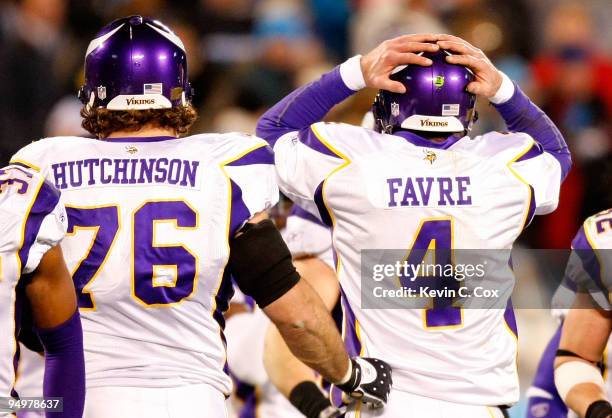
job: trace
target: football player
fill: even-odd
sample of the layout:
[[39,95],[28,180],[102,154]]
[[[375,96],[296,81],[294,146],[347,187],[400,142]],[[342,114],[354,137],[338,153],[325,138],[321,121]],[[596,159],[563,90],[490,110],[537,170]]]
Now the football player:
[[[496,69],[482,52],[460,38],[448,35],[408,35],[385,41],[368,54],[351,58],[314,82],[298,89],[265,113],[259,121],[257,133],[274,147],[276,168],[282,192],[332,226],[345,314],[345,341],[350,352],[384,357],[394,368],[394,389],[380,417],[502,417],[506,406],[518,402],[519,392],[516,365],[516,326],[508,296],[498,299],[499,309],[464,309],[451,305],[419,309],[362,309],[361,254],[364,249],[400,249],[422,255],[429,248],[444,250],[461,249],[508,250],[535,214],[549,214],[557,207],[560,185],[570,168],[571,158],[563,137],[547,116],[506,76]],[[374,107],[377,131],[350,125],[320,122],[332,107],[366,86],[381,89]],[[492,103],[506,122],[509,133],[492,132],[472,138],[468,136],[473,120],[476,94]],[[496,282],[513,286],[514,278],[507,258],[495,261]],[[356,405],[346,415],[350,417],[374,415]]]
[[612,306],[609,298],[610,280],[605,274],[612,266],[609,250],[612,249],[612,208],[587,219],[572,242],[572,250],[566,271],[567,282],[577,291],[575,301],[564,321],[554,364],[554,379],[558,395],[568,407],[582,418],[612,418],[612,407],[609,401],[609,381],[605,383],[601,368],[602,362],[607,362],[605,349],[609,342],[612,329]]
[[[323,393],[319,376],[289,353],[284,342],[276,329],[258,308],[254,308],[253,312],[234,316],[227,323],[226,334],[228,341],[228,361],[233,376],[240,381],[239,388],[252,388],[239,394],[245,400],[239,415],[242,418],[259,417],[265,418],[320,417],[333,417],[340,413]],[[300,274],[314,288],[325,303],[328,310],[333,311],[339,299],[338,282],[333,269],[330,229],[321,223],[316,217],[294,205],[291,209],[282,233],[284,239],[293,256],[296,268]],[[287,399],[269,379],[268,372],[276,375],[274,380],[283,382],[284,386],[280,387]],[[293,389],[301,385],[294,393],[290,396]]]
[[[60,193],[39,174],[18,166],[8,166],[0,170],[0,325],[0,399],[0,416],[12,416],[8,399],[20,397],[15,389],[19,359],[18,337],[24,315],[31,315],[36,332],[45,350],[45,369],[43,387],[43,395],[48,398],[55,397],[63,398],[62,412],[49,412],[50,416],[61,418],[82,418],[85,390],[85,379],[82,329],[77,307],[74,287],[58,244],[65,236],[67,219],[64,207],[60,200]],[[51,410],[54,404],[44,404]]]
[[86,418],[129,417],[226,417],[225,398],[231,392],[231,382],[225,371],[224,315],[232,289],[231,275],[244,293],[252,297],[277,326],[295,355],[331,381],[379,406],[384,403],[391,380],[387,364],[375,359],[349,358],[331,319],[319,297],[306,282],[299,280],[286,245],[265,212],[278,198],[271,150],[263,140],[242,134],[206,134],[183,137],[197,116],[190,103],[192,91],[187,78],[186,54],[182,41],[161,22],[136,15],[116,20],[100,31],[85,53],[85,84],[81,90],[83,125],[96,138],[62,137],[42,139],[20,150],[11,161],[36,169],[64,194],[68,217],[68,236],[62,245],[76,288],[83,322],[87,380]]

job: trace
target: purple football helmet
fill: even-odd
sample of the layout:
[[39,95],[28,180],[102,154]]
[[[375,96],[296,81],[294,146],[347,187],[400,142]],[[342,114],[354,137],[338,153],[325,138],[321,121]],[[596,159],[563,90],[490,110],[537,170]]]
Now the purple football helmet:
[[412,65],[398,67],[391,76],[393,80],[401,82],[406,88],[406,93],[402,94],[381,90],[376,97],[373,107],[375,123],[375,129],[381,132],[392,133],[397,130],[410,130],[447,133],[466,132],[470,130],[475,116],[476,96],[466,91],[466,86],[475,78],[473,72],[466,67],[447,63],[445,59],[450,53],[442,50],[435,53],[421,53],[432,60],[433,64],[427,67]]
[[184,46],[180,38],[161,22],[140,16],[130,16],[116,20],[104,27],[90,43],[85,54],[85,83],[78,92],[81,101],[91,107],[105,107],[110,110],[127,110],[162,109],[189,104],[193,94],[187,75],[187,60]]

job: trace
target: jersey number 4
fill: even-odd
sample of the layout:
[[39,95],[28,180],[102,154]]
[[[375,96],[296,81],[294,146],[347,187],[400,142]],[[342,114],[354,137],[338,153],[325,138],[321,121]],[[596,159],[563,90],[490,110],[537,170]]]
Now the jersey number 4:
[[[196,290],[198,261],[196,255],[185,246],[156,243],[156,226],[161,223],[170,223],[174,229],[194,229],[198,227],[198,214],[185,201],[176,201],[150,201],[143,204],[132,213],[132,245],[130,257],[130,267],[126,262],[125,269],[131,267],[131,283],[132,295],[139,303],[149,307],[169,306],[179,302],[193,294]],[[119,207],[115,205],[96,207],[67,207],[69,224],[68,235],[74,235],[80,230],[90,230],[94,232],[90,246],[84,257],[78,263],[72,275],[77,290],[79,308],[92,310],[96,308],[94,296],[88,288],[102,269],[111,252],[120,229]]]
[[[422,221],[415,235],[410,251],[405,259],[408,264],[417,266],[423,262],[429,251],[433,251],[434,263],[440,266],[449,266],[453,264],[453,218],[430,218]],[[432,299],[432,307],[423,310],[423,320],[424,328],[436,330],[457,328],[463,326],[463,314],[461,308],[453,306],[453,300],[445,297],[436,297]],[[443,280],[438,278],[433,288],[455,287],[458,283],[452,278]],[[416,286],[429,286],[432,278],[420,277],[416,279]]]

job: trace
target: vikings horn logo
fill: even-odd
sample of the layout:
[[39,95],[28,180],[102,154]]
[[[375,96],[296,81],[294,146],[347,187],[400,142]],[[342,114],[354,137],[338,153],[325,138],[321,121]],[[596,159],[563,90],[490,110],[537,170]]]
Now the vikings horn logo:
[[424,160],[428,161],[433,165],[437,158],[437,156],[434,151],[428,150],[424,150],[425,156],[424,155]]
[[445,77],[443,76],[435,76],[434,80],[433,81],[436,88],[436,90],[440,90],[443,86],[445,83]]
[[134,154],[138,152],[138,148],[132,145],[129,145],[125,147],[126,152],[130,154]]

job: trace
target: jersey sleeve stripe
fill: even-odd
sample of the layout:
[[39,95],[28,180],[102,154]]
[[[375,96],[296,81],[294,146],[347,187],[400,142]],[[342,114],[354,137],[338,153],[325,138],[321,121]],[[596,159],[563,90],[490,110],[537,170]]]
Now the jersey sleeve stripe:
[[274,154],[272,150],[268,145],[262,144],[262,146],[254,149],[245,154],[238,158],[226,164],[228,166],[240,166],[258,164],[263,164],[274,165]]
[[315,125],[311,125],[310,127],[300,130],[298,134],[298,137],[301,143],[318,152],[329,156],[339,158],[346,159],[343,155],[335,150],[322,138]]
[[294,203],[288,215],[289,216],[294,216],[308,221],[318,225],[326,227],[326,225],[314,215]]
[[233,237],[241,226],[255,214],[251,214],[242,197],[242,190],[239,185],[230,179],[231,189],[232,190],[231,195],[232,204],[230,212],[230,219],[229,238]]
[[535,208],[536,204],[535,200],[533,187],[515,170],[513,169],[512,164],[513,164],[529,153],[535,143],[532,139],[530,146],[524,150],[508,162],[507,166],[510,172],[522,183],[527,187],[529,195],[527,202],[527,206],[522,223],[521,231],[523,231],[528,225],[533,217],[531,212],[535,213]]
[[323,188],[325,181],[322,181],[315,190],[314,197],[314,202],[317,207],[322,220],[323,224],[329,227],[333,227],[332,215],[330,211],[324,201],[323,194]]
[[518,329],[511,299],[509,299],[506,308],[504,312],[504,320],[505,324],[508,329],[517,340],[518,338]]
[[41,172],[41,168],[33,164],[20,159],[11,159],[10,164],[21,166],[26,168],[31,169],[37,172]]
[[[227,227],[228,239],[232,237],[240,226],[247,221],[252,215],[243,200],[242,195],[242,191],[238,184],[232,180],[230,176],[225,169],[226,166],[230,166],[258,150],[264,148],[269,148],[266,143],[261,143],[244,151],[237,155],[225,161],[220,164],[221,169],[228,182],[229,201]],[[245,165],[243,164],[235,164],[238,165]]]
[[47,215],[51,213],[58,204],[60,197],[59,191],[42,179],[39,187],[35,194],[30,207],[26,214],[22,234],[23,234],[22,243],[18,253],[22,271],[26,267],[30,250],[35,241],[43,221]]
[[517,159],[513,162],[519,162],[528,160],[536,157],[543,154],[544,152],[540,144],[534,141],[533,140],[531,147]]
[[[359,324],[354,314],[347,301],[343,291],[341,290],[341,298],[340,298],[343,316],[342,321],[342,336],[347,352],[350,357],[359,356],[363,355],[364,349],[360,337]],[[333,405],[340,406],[346,401],[344,393],[334,385],[331,384],[329,392],[330,399]]]

